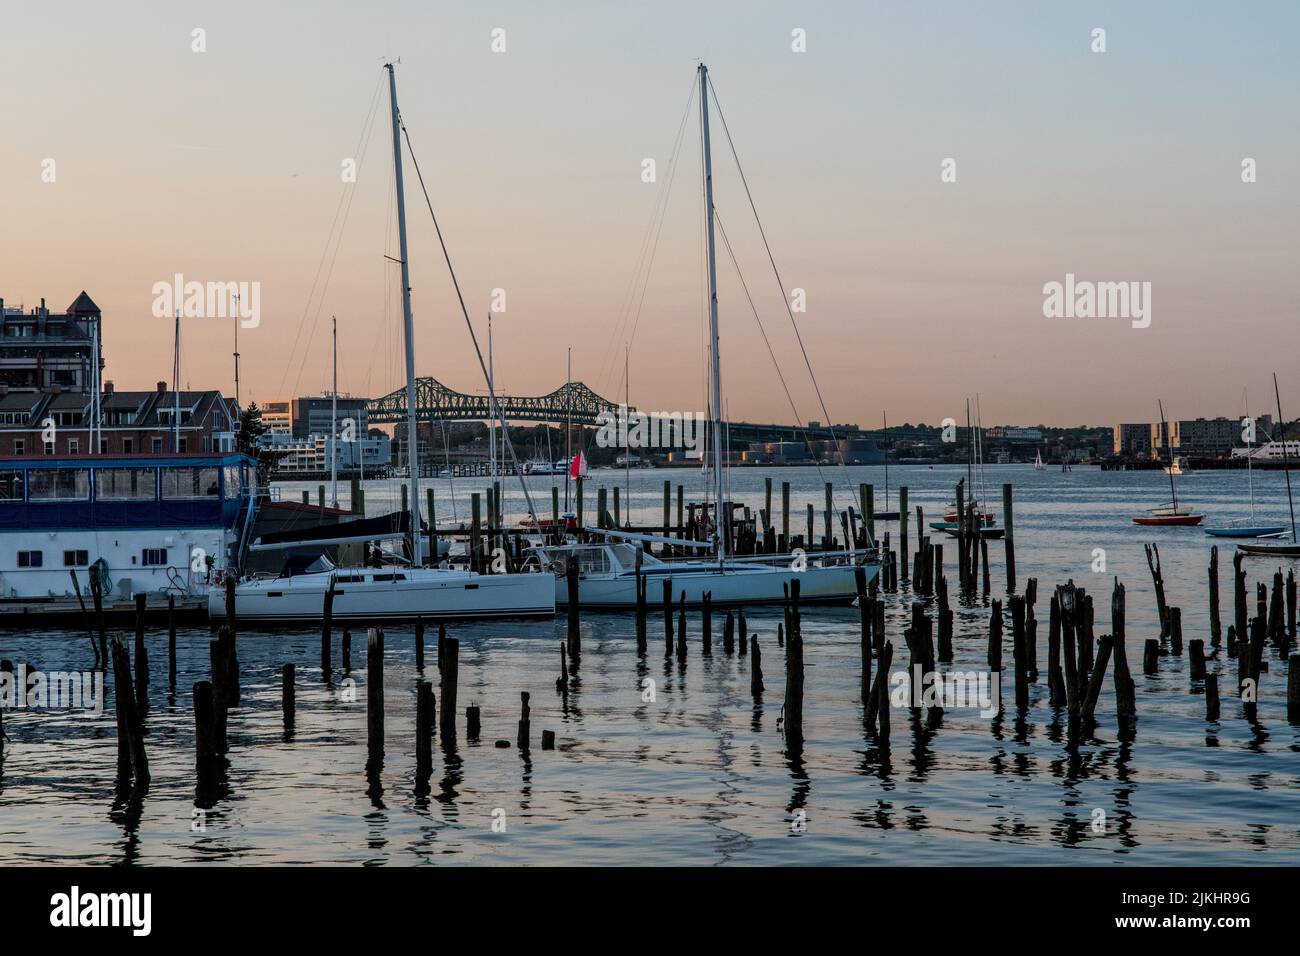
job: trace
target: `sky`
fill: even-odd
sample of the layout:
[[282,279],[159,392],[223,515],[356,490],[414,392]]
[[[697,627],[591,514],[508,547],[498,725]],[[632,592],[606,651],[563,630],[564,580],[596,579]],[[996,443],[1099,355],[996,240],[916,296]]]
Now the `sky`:
[[[716,111],[711,115],[716,209],[740,267],[718,248],[722,376],[728,418],[749,421],[928,422],[964,417],[965,398],[979,394],[985,423],[1072,425],[1154,420],[1158,397],[1172,418],[1239,414],[1246,388],[1254,411],[1268,410],[1274,369],[1292,416],[1300,409],[1296,279],[1300,250],[1300,67],[1292,48],[1300,13],[1295,3],[819,2],[220,2],[47,3],[3,0],[4,80],[0,85],[0,295],[8,305],[66,307],[84,287],[104,311],[107,378],[124,390],[171,378],[173,320],[152,315],[157,281],[259,282],[258,325],[240,331],[242,398],[266,401],[330,387],[330,316],[338,316],[340,392],[377,396],[403,386],[391,144],[384,61],[395,57],[401,112],[478,334],[500,289],[506,307],[493,317],[494,375],[501,393],[542,395],[563,383],[569,348],[575,377],[614,401],[622,396],[625,348],[633,405],[662,412],[703,410],[706,361],[698,102],[691,94],[698,61],[705,61],[782,280],[774,276]],[[485,384],[408,154],[404,156],[417,372],[469,393]],[[1150,282],[1150,320],[1044,316],[1044,285],[1070,275],[1093,282]],[[233,393],[233,319],[182,319],[182,380]],[[798,288],[807,306],[793,317],[822,396],[819,400],[784,303]],[[357,159],[356,182],[342,181],[346,160]],[[655,159],[656,181],[643,182],[644,159]],[[1254,160],[1255,182],[1243,182],[1244,160]]]

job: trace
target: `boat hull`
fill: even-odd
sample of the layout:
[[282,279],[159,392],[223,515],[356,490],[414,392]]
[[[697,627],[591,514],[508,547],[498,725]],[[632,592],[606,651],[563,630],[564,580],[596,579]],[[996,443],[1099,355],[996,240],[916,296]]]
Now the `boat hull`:
[[[555,613],[553,578],[543,574],[474,575],[467,572],[430,569],[411,571],[339,569],[331,616],[335,622],[389,623],[422,620],[437,621],[506,618],[551,618]],[[236,589],[236,615],[238,622],[271,625],[319,624],[330,574],[318,573],[292,577],[243,582]],[[209,617],[212,622],[225,621],[225,593],[214,587],[209,593]],[[399,582],[391,580],[395,573],[408,576]],[[348,580],[361,576],[363,581]]]
[[1290,543],[1283,544],[1267,543],[1262,542],[1258,544],[1249,544],[1241,543],[1237,545],[1237,550],[1245,555],[1275,557],[1300,558],[1300,544]]
[[1192,526],[1199,525],[1203,519],[1203,515],[1188,514],[1190,515],[1171,515],[1140,517],[1136,517],[1132,519],[1134,523],[1145,526]]
[[1205,533],[1211,536],[1223,538],[1274,538],[1285,534],[1287,529],[1283,526],[1262,526],[1258,527],[1226,528],[1206,528]]
[[[673,605],[678,607],[684,594],[687,608],[702,608],[705,591],[711,594],[710,603],[713,608],[782,604],[786,602],[786,590],[793,580],[800,581],[800,604],[851,605],[857,598],[857,588],[854,567],[847,566],[811,567],[802,571],[762,566],[715,571],[685,571],[668,566],[647,574],[647,603],[652,606],[663,604],[663,580],[670,580]],[[584,610],[631,610],[636,608],[636,577],[633,572],[606,577],[583,577],[579,579],[579,605]],[[555,601],[557,608],[568,607],[567,583],[563,577],[556,576]],[[870,564],[862,566],[868,585],[879,571],[879,565]]]

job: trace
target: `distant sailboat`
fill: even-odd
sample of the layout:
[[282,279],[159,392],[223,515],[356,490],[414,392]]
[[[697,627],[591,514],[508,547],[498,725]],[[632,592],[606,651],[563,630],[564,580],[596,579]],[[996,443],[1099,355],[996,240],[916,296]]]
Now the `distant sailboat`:
[[[1205,529],[1207,535],[1226,538],[1274,538],[1282,536],[1286,530],[1285,525],[1275,525],[1263,524],[1256,519],[1252,469],[1253,441],[1247,438],[1247,466],[1250,509],[1250,518],[1231,521],[1219,527]],[[1249,419],[1248,401],[1244,406],[1247,419]]]
[[1276,373],[1273,375],[1278,414],[1278,427],[1282,434],[1282,441],[1288,500],[1291,522],[1291,542],[1280,541],[1238,544],[1237,550],[1245,555],[1275,557],[1300,558],[1300,538],[1297,539],[1294,504],[1292,494],[1289,463],[1285,430],[1285,420],[1282,414]]
[[1134,523],[1145,526],[1190,526],[1199,525],[1204,518],[1203,514],[1196,514],[1190,506],[1179,505],[1174,478],[1177,473],[1172,467],[1173,461],[1172,445],[1162,403],[1158,401],[1160,412],[1162,429],[1165,441],[1170,449],[1171,467],[1166,469],[1170,482],[1172,502],[1148,510],[1148,515],[1132,518]]
[[1041,450],[1036,449],[1036,456],[1034,465],[1035,469],[1040,471],[1045,470],[1046,467],[1041,456]]
[[876,520],[891,521],[899,520],[901,514],[896,510],[890,510],[889,503],[889,485],[888,464],[889,454],[887,432],[888,428],[885,413],[882,411],[882,435],[884,436],[885,446],[883,450],[884,460],[884,478],[885,510],[873,513]]

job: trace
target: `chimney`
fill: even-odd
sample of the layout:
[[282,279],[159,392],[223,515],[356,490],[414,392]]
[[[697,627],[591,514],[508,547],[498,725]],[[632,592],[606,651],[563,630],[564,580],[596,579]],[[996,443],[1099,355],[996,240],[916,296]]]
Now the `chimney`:
[[110,380],[105,382],[104,381],[103,391],[105,395],[112,395],[114,392],[114,383]]
[[163,394],[168,390],[166,382],[162,381],[158,381],[156,384],[156,389],[159,394]]

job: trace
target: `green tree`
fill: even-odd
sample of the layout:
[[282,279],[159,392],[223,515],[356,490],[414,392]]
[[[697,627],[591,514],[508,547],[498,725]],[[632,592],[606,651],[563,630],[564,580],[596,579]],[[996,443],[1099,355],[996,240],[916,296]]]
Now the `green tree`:
[[240,414],[240,430],[238,436],[238,450],[243,453],[254,457],[258,456],[258,443],[261,437],[267,433],[269,429],[263,420],[261,410],[255,401],[250,403]]

